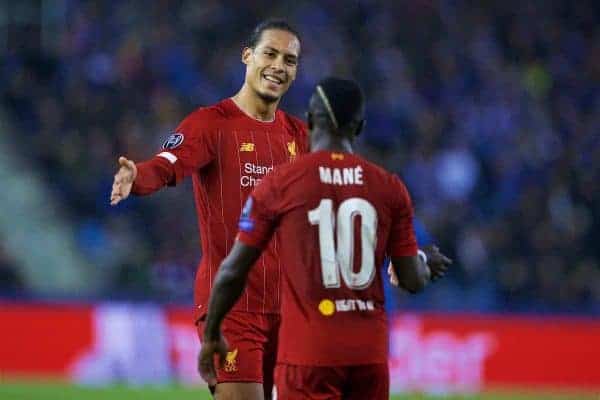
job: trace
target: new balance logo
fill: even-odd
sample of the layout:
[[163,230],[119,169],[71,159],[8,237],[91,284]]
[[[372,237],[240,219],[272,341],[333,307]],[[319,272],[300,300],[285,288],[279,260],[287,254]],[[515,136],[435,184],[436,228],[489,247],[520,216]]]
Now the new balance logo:
[[255,150],[255,144],[253,143],[241,143],[240,148],[240,152],[251,152]]

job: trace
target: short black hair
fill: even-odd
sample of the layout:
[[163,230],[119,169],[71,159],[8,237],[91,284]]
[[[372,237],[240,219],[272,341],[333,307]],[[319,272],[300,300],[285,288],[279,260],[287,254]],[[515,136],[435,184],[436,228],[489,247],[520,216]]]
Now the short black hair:
[[251,48],[255,48],[258,43],[260,42],[263,32],[267,30],[281,30],[286,31],[294,35],[300,42],[300,36],[297,30],[296,30],[286,21],[282,19],[268,19],[258,24],[253,30],[246,44],[247,47]]
[[363,92],[358,83],[353,80],[329,77],[322,80],[317,84],[311,105],[311,114],[326,116],[333,127],[342,134],[352,133],[358,135],[357,127],[359,131],[364,121],[365,105],[365,100]]

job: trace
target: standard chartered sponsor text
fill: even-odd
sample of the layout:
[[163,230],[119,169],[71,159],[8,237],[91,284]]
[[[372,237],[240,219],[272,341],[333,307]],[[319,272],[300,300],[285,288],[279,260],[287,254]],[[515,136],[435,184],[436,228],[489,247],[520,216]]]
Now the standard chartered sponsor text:
[[273,170],[273,166],[269,166],[257,165],[251,162],[243,163],[243,173],[240,177],[240,185],[243,187],[252,187],[258,185],[263,177],[265,175]]

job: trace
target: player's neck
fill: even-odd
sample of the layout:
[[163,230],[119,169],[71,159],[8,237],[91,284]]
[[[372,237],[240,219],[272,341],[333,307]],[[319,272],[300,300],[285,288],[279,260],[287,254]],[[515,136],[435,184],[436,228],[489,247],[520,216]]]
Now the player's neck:
[[274,121],[279,101],[271,102],[270,103],[266,102],[258,96],[256,94],[251,88],[244,84],[238,93],[232,97],[232,99],[239,109],[245,113],[245,114],[254,119],[263,122],[270,122]]
[[310,134],[313,135],[313,139],[311,143],[311,152],[322,151],[322,150],[329,151],[338,152],[353,153],[352,144],[349,139],[345,138],[334,137],[327,133],[314,131]]

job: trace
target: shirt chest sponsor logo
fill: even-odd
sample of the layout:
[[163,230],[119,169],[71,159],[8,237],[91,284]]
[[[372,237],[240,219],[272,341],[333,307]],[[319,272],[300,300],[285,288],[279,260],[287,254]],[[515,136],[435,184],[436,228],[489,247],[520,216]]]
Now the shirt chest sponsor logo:
[[272,171],[274,167],[272,165],[270,166],[259,165],[251,162],[247,162],[242,165],[242,169],[240,179],[240,185],[243,187],[252,187],[257,185],[265,175]]
[[336,300],[324,299],[319,303],[318,308],[321,314],[325,316],[331,316],[337,312],[352,312],[356,311],[360,312],[365,311],[371,311],[375,310],[374,302],[371,300],[349,299],[340,299]]

